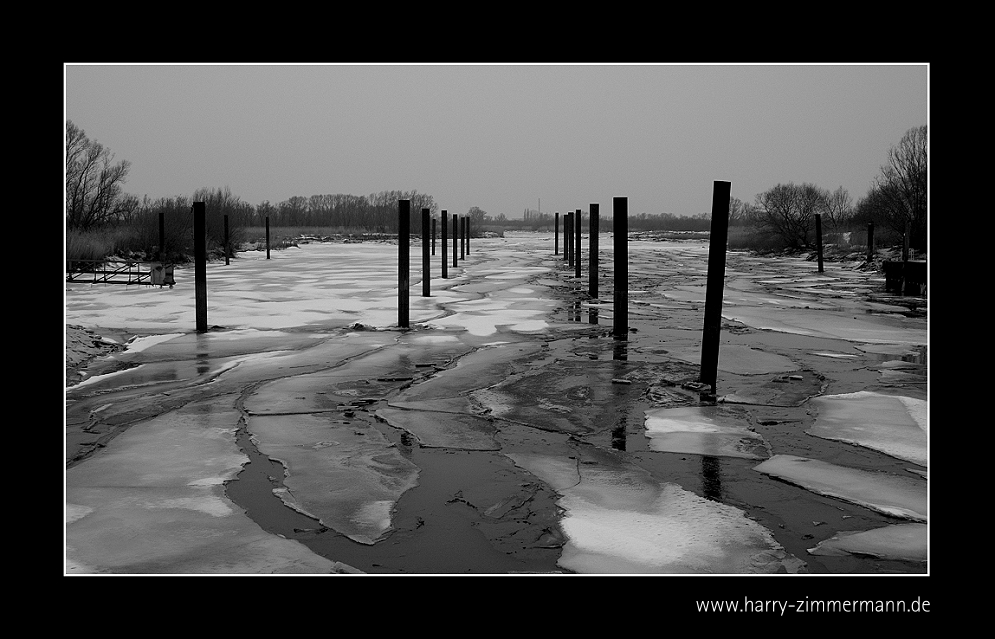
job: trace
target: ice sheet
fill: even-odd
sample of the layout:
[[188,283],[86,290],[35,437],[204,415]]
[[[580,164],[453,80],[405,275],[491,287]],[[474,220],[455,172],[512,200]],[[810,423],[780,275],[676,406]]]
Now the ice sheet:
[[927,482],[919,478],[867,471],[840,466],[813,459],[789,455],[776,455],[755,467],[757,471],[786,480],[814,492],[858,504],[894,517],[925,522],[927,518]]
[[858,555],[878,557],[876,558],[910,561],[927,561],[928,529],[926,524],[909,523],[911,524],[897,524],[866,531],[842,531],[807,551],[814,555],[833,556]]
[[804,572],[804,562],[788,554],[767,530],[736,508],[700,497],[674,484],[657,482],[641,469],[625,466],[599,464],[587,459],[570,465],[561,459],[538,455],[512,454],[515,463],[545,481],[563,496],[559,503],[565,511],[561,526],[568,539],[559,563],[562,567],[584,574],[731,574]]
[[753,459],[767,459],[770,455],[769,447],[761,435],[750,430],[744,417],[718,407],[687,407],[683,408],[658,408],[645,411],[645,426],[650,448],[656,451],[717,456],[726,456]]
[[231,407],[235,398],[227,397],[196,403],[135,426],[115,439],[113,448],[67,471],[66,500],[66,573],[198,573],[202,574],[350,572],[349,568],[314,554],[302,544],[266,533],[225,496],[223,482],[232,479],[246,460],[234,440],[238,413]]
[[810,401],[819,411],[815,423],[807,432],[819,437],[847,442],[881,451],[889,455],[924,466],[928,466],[928,427],[927,404],[925,400],[897,395],[887,395],[866,390],[853,393],[818,397]]

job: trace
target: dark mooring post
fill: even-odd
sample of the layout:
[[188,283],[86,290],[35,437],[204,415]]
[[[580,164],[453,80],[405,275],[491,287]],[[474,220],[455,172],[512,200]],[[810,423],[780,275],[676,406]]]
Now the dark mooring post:
[[410,231],[410,200],[400,198],[399,202],[398,235],[398,326],[402,328],[409,328],[409,253]]
[[598,265],[599,237],[598,237],[600,221],[599,220],[599,204],[591,202],[589,216],[589,295],[593,298],[597,298],[598,292]]
[[471,218],[467,217],[466,220],[466,241],[465,239],[466,247],[466,254],[468,255],[470,252],[471,226],[470,228],[471,222]]
[[441,231],[440,235],[441,239],[441,275],[443,279],[448,278],[448,240],[447,235],[448,231],[447,226],[448,215],[446,210],[441,210]]
[[165,250],[165,229],[164,212],[160,211],[159,214],[159,261],[162,262],[165,260],[166,251]]
[[452,218],[453,230],[452,228],[453,251],[453,266],[455,269],[458,265],[458,245],[459,241],[458,234],[458,214],[453,214]]
[[207,292],[206,269],[206,219],[204,202],[193,202],[194,225],[195,281],[196,331],[202,333],[208,331],[207,318]]
[[873,222],[869,222],[867,230],[867,261],[870,262],[873,260],[874,254],[874,226]]
[[613,307],[613,338],[619,340],[627,340],[628,324],[627,304],[628,298],[627,223],[627,197],[613,197],[613,230],[614,276]]
[[436,255],[436,234],[437,230],[436,219],[433,217],[431,220],[431,254],[432,256]]
[[460,219],[460,259],[465,259],[466,247],[466,225],[467,219],[464,215],[464,217]]
[[429,236],[430,228],[430,209],[423,207],[422,212],[422,297],[430,297],[430,240]]
[[226,213],[224,216],[224,240],[225,262],[226,266],[230,264],[229,260],[230,252],[230,245],[229,222],[229,217]]
[[818,270],[819,274],[824,272],[823,252],[822,231],[822,218],[821,214],[815,214],[816,235],[817,249]]
[[554,216],[554,255],[559,255],[559,212],[556,212]]
[[567,266],[574,266],[574,256],[573,243],[574,229],[573,225],[574,217],[574,213],[567,213],[563,220],[563,259],[567,261]]
[[581,277],[582,255],[581,247],[582,243],[582,214],[580,209],[577,209],[574,216],[575,238],[574,246],[575,254],[574,260],[575,270],[575,277],[579,279]]
[[704,321],[701,357],[700,381],[710,386],[712,395],[716,394],[717,372],[725,264],[728,232],[729,204],[731,183],[727,181],[715,181],[713,187],[713,200],[712,207]]
[[269,217],[267,216],[265,220],[266,247],[266,260],[270,259],[270,226]]

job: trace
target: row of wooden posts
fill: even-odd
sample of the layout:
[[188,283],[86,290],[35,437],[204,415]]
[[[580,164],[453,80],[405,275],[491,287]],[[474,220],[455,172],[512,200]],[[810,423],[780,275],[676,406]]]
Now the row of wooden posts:
[[[700,382],[710,387],[713,394],[716,386],[722,301],[729,214],[730,181],[714,181],[704,323],[702,342]],[[629,331],[628,320],[628,209],[626,197],[614,197],[612,203],[614,272],[612,337],[617,340],[627,340]],[[409,287],[410,200],[399,200],[398,297],[398,327],[409,328]],[[573,270],[576,278],[582,277],[582,218],[581,209],[564,215],[564,259]],[[596,299],[598,294],[598,242],[600,223],[599,203],[591,203],[589,217],[589,296]],[[435,227],[429,231],[429,209],[422,209],[423,296],[430,296],[430,251],[434,254]],[[442,211],[443,247],[442,276],[447,278],[446,235],[447,211]],[[468,218],[462,218],[460,250],[469,242]],[[557,211],[554,221],[554,255],[559,255],[559,215]],[[453,266],[456,267],[457,218],[453,215]],[[429,236],[433,244],[429,249]]]
[[[730,183],[725,181],[714,181],[700,380],[715,392],[729,212]],[[614,270],[613,305],[613,339],[628,340],[628,209],[626,197],[614,197],[613,202],[613,248]],[[207,332],[206,240],[205,203],[196,201],[193,205],[194,226],[196,318],[197,332]],[[402,328],[409,328],[409,305],[410,271],[409,256],[410,234],[410,200],[399,200],[398,271],[398,325]],[[581,244],[582,217],[579,209],[564,216],[564,260],[575,269],[575,277],[580,278],[582,261]],[[599,204],[591,203],[589,220],[589,295],[595,299],[598,294],[598,254]],[[423,296],[430,296],[430,256],[435,254],[435,219],[430,220],[430,209],[422,209]],[[452,215],[453,267],[469,253],[469,218]],[[448,277],[447,211],[443,210],[441,218],[442,260],[442,277]],[[559,255],[559,212],[554,225],[554,255]],[[266,224],[267,259],[269,259],[269,221],[267,217]]]
[[[409,328],[410,248],[410,200],[403,199],[398,201],[399,205],[398,256],[398,327]],[[431,217],[430,209],[424,207],[421,212],[422,266],[422,297],[430,297],[431,293],[430,287],[431,273],[430,258],[436,254],[436,220]],[[470,218],[452,214],[452,267],[457,268],[459,259],[464,259],[470,250]],[[445,208],[441,213],[441,231],[440,235],[442,244],[441,274],[442,278],[448,278],[448,249],[447,244],[449,233],[447,227],[449,216]]]

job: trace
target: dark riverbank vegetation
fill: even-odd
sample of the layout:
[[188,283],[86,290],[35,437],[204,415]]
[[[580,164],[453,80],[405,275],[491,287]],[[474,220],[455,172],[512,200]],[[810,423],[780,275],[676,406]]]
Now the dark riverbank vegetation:
[[[397,236],[397,200],[410,199],[411,231],[420,233],[423,208],[437,221],[443,211],[431,195],[416,191],[386,190],[368,195],[335,194],[296,196],[278,203],[249,204],[227,188],[200,188],[191,194],[153,199],[125,193],[124,188],[131,165],[127,160],[115,162],[114,155],[72,122],[66,121],[66,260],[98,260],[109,256],[183,263],[193,255],[193,202],[205,202],[209,258],[218,259],[241,250],[265,249],[267,220],[270,228],[270,248],[277,249],[310,241],[360,241]],[[925,258],[927,246],[927,129],[925,125],[910,129],[897,144],[882,155],[887,159],[866,195],[856,200],[842,187],[831,190],[812,184],[780,183],[747,202],[731,197],[728,248],[768,254],[810,252],[816,249],[816,215],[820,215],[823,245],[828,257],[866,252],[868,225],[872,223],[875,248],[902,246],[906,241],[917,257]],[[642,212],[629,214],[629,231],[636,236],[660,239],[707,239],[711,214],[677,215],[665,212]],[[447,216],[469,217],[472,236],[501,235],[506,231],[553,232],[555,213],[526,209],[521,218],[509,218],[502,212],[492,214],[475,206],[466,211],[446,211]],[[612,231],[610,205],[601,212],[601,231]],[[586,233],[589,211],[582,210]]]

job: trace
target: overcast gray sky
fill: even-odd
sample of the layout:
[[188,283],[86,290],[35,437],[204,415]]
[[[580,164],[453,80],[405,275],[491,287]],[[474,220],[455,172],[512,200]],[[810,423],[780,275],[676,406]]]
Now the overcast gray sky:
[[616,64],[378,65],[169,65],[68,63],[65,67],[65,117],[132,166],[124,190],[143,198],[190,196],[199,188],[225,188],[253,206],[267,200],[275,205],[294,196],[343,193],[361,196],[392,189],[431,194],[441,209],[462,214],[475,205],[495,216],[520,217],[526,208],[565,212],[599,202],[603,216],[610,213],[612,197],[628,196],[630,213],[693,215],[710,212],[713,180],[730,180],[732,195],[746,202],[777,184],[810,182],[832,191],[843,185],[856,202],[870,187],[890,149],[912,127],[928,124],[928,64],[715,65]]

